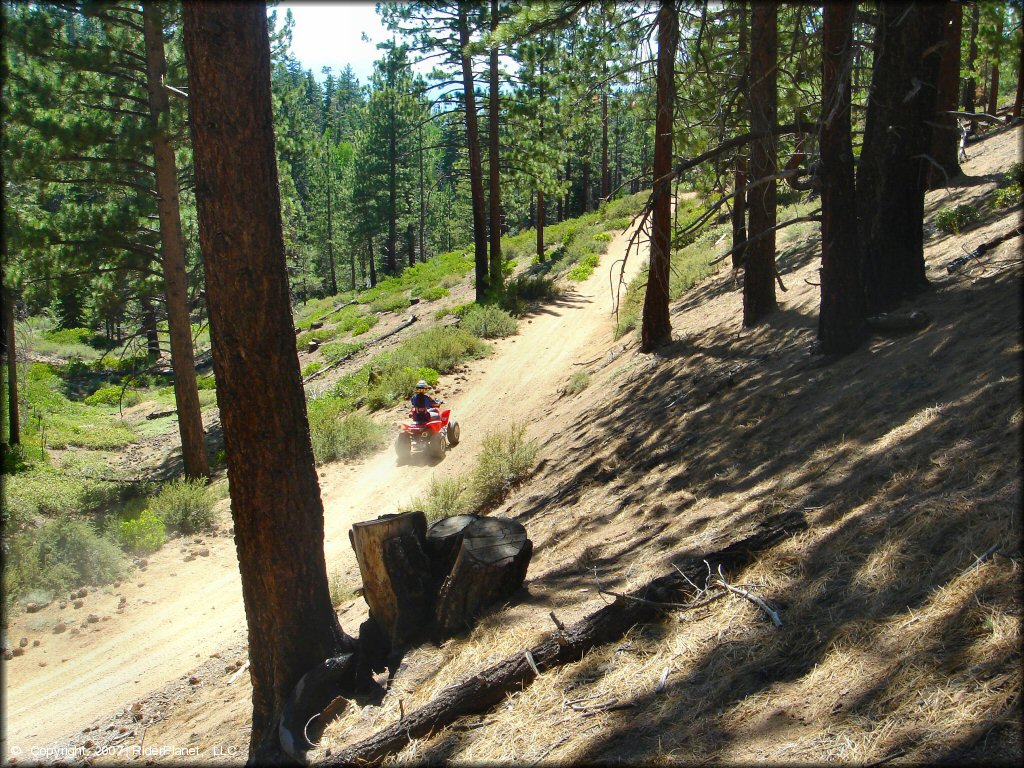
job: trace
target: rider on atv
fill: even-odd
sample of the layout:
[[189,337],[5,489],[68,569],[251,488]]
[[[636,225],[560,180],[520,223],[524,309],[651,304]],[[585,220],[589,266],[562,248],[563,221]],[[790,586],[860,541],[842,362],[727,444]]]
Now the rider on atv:
[[425,380],[421,380],[416,384],[414,396],[411,398],[412,414],[413,421],[417,423],[423,423],[440,418],[438,409],[442,401],[435,401],[428,393],[428,385]]

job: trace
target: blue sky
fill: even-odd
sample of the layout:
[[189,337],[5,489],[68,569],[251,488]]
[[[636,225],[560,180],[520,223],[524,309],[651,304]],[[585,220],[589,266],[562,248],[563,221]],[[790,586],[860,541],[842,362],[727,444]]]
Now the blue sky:
[[[291,51],[304,69],[311,69],[318,80],[323,80],[322,67],[331,66],[336,75],[347,64],[351,65],[361,84],[368,83],[371,74],[373,63],[381,54],[375,45],[393,36],[382,25],[372,2],[283,2],[276,7],[279,18],[283,20],[286,10],[291,9],[295,22]],[[364,33],[370,38],[370,43],[361,39]]]

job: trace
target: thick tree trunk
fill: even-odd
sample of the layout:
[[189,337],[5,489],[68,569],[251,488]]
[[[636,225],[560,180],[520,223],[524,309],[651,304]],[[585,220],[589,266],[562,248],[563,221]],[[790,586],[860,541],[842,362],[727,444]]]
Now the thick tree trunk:
[[359,568],[369,613],[387,644],[389,651],[398,649],[420,636],[430,619],[434,601],[429,562],[423,549],[426,531],[426,521],[423,512],[411,512],[398,515],[384,515],[375,520],[353,524],[349,536]]
[[618,640],[635,625],[659,621],[668,608],[658,605],[675,603],[695,597],[692,585],[706,579],[708,563],[714,568],[721,567],[725,573],[737,571],[752,561],[755,556],[807,527],[800,513],[789,513],[774,520],[763,523],[750,535],[716,552],[686,559],[672,572],[656,579],[625,597],[620,597],[549,639],[529,649],[534,666],[526,659],[526,653],[519,651],[502,661],[476,673],[463,682],[446,688],[431,702],[370,737],[327,756],[320,764],[334,766],[377,764],[415,739],[436,731],[467,715],[488,711],[502,702],[511,694],[526,689],[537,677],[534,667],[541,673],[582,659],[593,648]]
[[[740,192],[734,196],[731,220],[732,226],[732,241],[734,250],[731,259],[733,271],[738,270],[744,259],[744,246],[747,236],[746,216],[747,218],[746,193]],[[747,112],[747,95],[749,87],[749,62],[747,56],[747,28],[746,1],[742,0],[739,4],[739,23],[738,58],[743,68],[743,76],[739,85],[740,95],[736,102],[741,116]],[[747,161],[746,154],[750,147],[739,147],[735,160],[736,166],[734,176],[734,190],[740,190],[747,185]]]
[[[494,44],[490,48],[489,65],[489,197],[489,228],[490,240],[489,287],[499,291],[503,283],[501,245],[501,200],[499,126],[500,112],[500,97],[498,69],[498,46]],[[491,0],[490,6],[491,20],[490,26],[492,34],[497,30],[499,18],[498,0]]]
[[476,107],[472,61],[467,48],[471,43],[468,18],[468,8],[466,4],[458,3],[458,26],[465,105],[465,118],[469,163],[473,219],[476,296],[477,301],[483,301],[488,288],[488,255],[486,218],[477,112]]
[[160,6],[155,2],[146,2],[143,7],[147,76],[151,124],[154,130],[153,141],[166,306],[178,423],[181,441],[185,475],[194,478],[207,477],[210,473],[205,444],[201,411],[199,403],[190,315],[188,305],[184,242],[181,227],[177,176],[174,153],[167,136],[170,118],[168,97],[163,85],[166,64],[163,43],[163,26]]
[[[961,105],[964,111],[972,113],[976,111],[976,94],[977,84],[973,74],[974,67],[977,60],[978,50],[977,40],[978,36],[980,16],[980,7],[978,2],[973,2],[971,8],[971,21],[968,54],[968,59],[966,63],[967,78],[965,79],[961,101]],[[977,120],[971,120],[969,131],[972,135],[977,134]]]
[[854,351],[867,337],[865,302],[861,274],[861,247],[856,215],[854,160],[852,149],[850,100],[853,23],[856,15],[856,3],[831,2],[824,5],[823,30],[822,124],[820,135],[822,225],[821,230],[822,251],[821,294],[818,334],[825,354],[844,354]]
[[[653,193],[652,227],[650,253],[650,264],[643,311],[641,333],[641,351],[647,352],[671,338],[671,324],[669,314],[669,285],[671,230],[671,182],[667,179],[656,184]],[[679,35],[677,11],[673,0],[660,0],[657,19],[658,39],[657,72],[657,102],[654,167],[654,178],[660,179],[670,173],[672,166],[672,126],[675,93],[674,74],[675,53]]]
[[935,125],[932,129],[931,155],[941,168],[929,165],[928,188],[938,188],[944,186],[949,178],[956,177],[962,173],[959,163],[959,123],[956,117],[944,113],[956,110],[959,82],[963,6],[961,2],[948,1],[946,5],[946,17],[944,23],[944,35],[936,101]]
[[323,511],[311,446],[288,293],[273,126],[270,77],[270,46],[265,8],[260,5],[194,1],[183,5],[185,55],[189,74],[191,126],[200,240],[204,261],[215,374],[227,458],[231,505],[247,625],[253,707],[250,760],[259,764],[275,754],[277,744],[276,719],[303,674],[352,645],[342,631],[330,601],[325,561]]
[[927,287],[923,254],[923,215],[928,163],[924,156],[930,148],[931,134],[927,124],[934,118],[935,86],[938,74],[945,8],[942,4],[883,2],[879,5],[879,21],[876,33],[875,58],[863,146],[857,173],[857,203],[865,254],[865,285],[868,315],[888,310],[903,300],[914,296]]
[[398,274],[397,241],[397,149],[393,115],[395,106],[391,106],[389,120],[390,124],[388,143],[389,141],[389,156],[388,193],[389,206],[388,213],[388,237],[386,249],[386,269],[388,274],[393,275]]
[[[748,233],[749,242],[745,245],[745,262],[743,292],[743,326],[753,326],[776,309],[775,278],[775,234],[771,231],[776,223],[776,185],[774,181],[750,191],[748,195],[749,224]],[[750,127],[752,132],[768,132],[775,126],[777,117],[777,5],[766,0],[753,2],[750,55]],[[775,143],[769,136],[751,142],[750,177],[756,179],[773,175],[777,170]]]
[[1017,57],[1017,85],[1014,103],[1011,115],[1012,120],[1017,121],[1021,116],[1022,103],[1024,103],[1024,50]]
[[17,352],[15,318],[15,306],[14,293],[4,286],[3,291],[3,327],[8,385],[8,446],[18,445],[20,441],[20,423],[19,402],[17,384]]
[[525,529],[520,523],[505,518],[483,517],[469,523],[462,531],[462,542],[450,574],[439,590],[435,612],[436,623],[443,633],[449,634],[469,627],[483,609],[508,598],[522,586],[532,553],[532,543],[527,537]]

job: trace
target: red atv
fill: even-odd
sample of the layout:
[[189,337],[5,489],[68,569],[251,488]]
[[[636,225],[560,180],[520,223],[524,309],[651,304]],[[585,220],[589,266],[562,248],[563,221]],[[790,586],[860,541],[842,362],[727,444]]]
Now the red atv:
[[447,447],[455,447],[460,441],[460,428],[458,422],[450,418],[451,409],[440,411],[439,417],[423,422],[412,421],[400,424],[400,431],[396,439],[395,448],[399,458],[404,460],[409,458],[414,446],[424,448],[435,458],[443,457]]

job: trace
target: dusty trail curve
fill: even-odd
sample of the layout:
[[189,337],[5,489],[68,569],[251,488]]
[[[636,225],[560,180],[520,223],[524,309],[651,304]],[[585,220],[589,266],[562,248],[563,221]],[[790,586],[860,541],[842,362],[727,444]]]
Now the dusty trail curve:
[[[9,632],[13,640],[26,635],[43,643],[31,653],[6,663],[5,750],[29,750],[58,741],[185,676],[214,653],[245,640],[245,621],[234,544],[229,537],[219,536],[188,544],[188,549],[209,551],[186,563],[181,541],[174,540],[149,559],[148,567],[108,593],[90,593],[81,609],[49,607],[37,614],[22,614],[13,620]],[[521,321],[519,335],[496,342],[494,355],[469,363],[461,384],[442,383],[442,392],[463,426],[461,444],[436,466],[398,464],[390,448],[356,464],[330,464],[319,471],[325,514],[325,553],[329,569],[356,574],[347,532],[352,523],[386,513],[423,492],[433,477],[447,477],[471,466],[485,434],[518,419],[528,422],[528,435],[544,440],[546,431],[542,411],[576,369],[572,363],[593,359],[613,346],[609,267],[625,254],[629,232],[617,235],[590,279],[570,286],[562,298]],[[633,250],[627,263],[627,281],[645,260]],[[53,634],[56,623],[65,622],[69,631]],[[94,613],[99,620],[89,623],[87,615]],[[119,614],[118,607],[122,595],[126,603]]]

